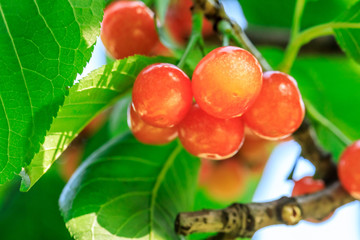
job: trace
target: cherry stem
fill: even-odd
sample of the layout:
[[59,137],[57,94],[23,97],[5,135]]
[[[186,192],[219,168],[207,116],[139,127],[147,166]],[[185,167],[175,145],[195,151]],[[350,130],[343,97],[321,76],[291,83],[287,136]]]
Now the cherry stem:
[[186,60],[189,54],[192,50],[197,44],[199,40],[199,36],[195,35],[191,35],[190,39],[189,40],[185,50],[182,56],[177,65],[181,70],[184,66],[186,62]]
[[295,35],[290,41],[285,51],[285,55],[282,62],[279,65],[278,69],[283,72],[288,72],[290,71],[297,56],[299,52],[301,47],[305,44],[316,38],[332,35],[334,34],[334,29],[341,28],[347,28],[352,29],[359,28],[359,23],[339,22],[330,22],[324,24],[318,25],[304,30]]
[[293,17],[293,21],[291,30],[291,34],[290,38],[293,39],[296,37],[300,30],[301,22],[301,20],[303,12],[306,2],[306,0],[297,0],[296,3],[295,9]]
[[217,28],[219,32],[221,32],[223,39],[223,46],[229,46],[231,37],[232,28],[230,24],[226,21],[222,20],[217,24]]
[[329,23],[330,24],[324,24],[312,27],[308,29],[304,30],[296,35],[294,38],[291,38],[289,43],[285,51],[285,55],[282,62],[280,63],[278,67],[280,71],[287,73],[290,71],[301,47],[305,44],[314,39],[319,37],[331,35],[333,34],[333,28],[337,24],[333,24]]
[[191,35],[184,52],[182,56],[177,65],[179,68],[183,68],[186,62],[186,60],[191,51],[193,50],[195,46],[198,46],[203,55],[204,55],[204,43],[201,32],[202,30],[203,12],[199,11],[194,11],[192,15],[192,31]]

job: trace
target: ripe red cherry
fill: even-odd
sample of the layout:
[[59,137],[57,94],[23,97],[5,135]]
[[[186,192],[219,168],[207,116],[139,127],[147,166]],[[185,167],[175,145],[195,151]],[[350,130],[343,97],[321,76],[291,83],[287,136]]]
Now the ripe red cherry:
[[158,127],[171,127],[179,123],[185,117],[192,105],[192,97],[191,84],[190,80],[182,70],[172,64],[164,63],[157,63],[149,66],[142,70],[137,77],[133,87],[132,98],[135,110],[146,123]]
[[144,122],[135,111],[131,103],[128,110],[128,125],[136,139],[141,142],[147,144],[151,144],[156,145],[165,144],[173,140],[177,137],[177,131],[176,127],[168,128],[160,128],[152,126]]
[[269,71],[264,73],[263,80],[263,85],[260,93],[255,102],[244,115],[244,119],[247,126],[251,128],[256,134],[266,139],[275,140],[284,138],[290,135],[299,127],[303,120],[305,113],[305,109],[303,101],[295,80],[287,74],[275,71]]
[[218,48],[212,51],[201,60],[195,69],[192,80],[193,93],[196,100],[199,105],[204,111],[213,116],[226,119],[241,116],[249,107],[254,102],[260,91],[262,83],[262,70],[260,64],[252,54],[245,50],[237,47],[228,46]]
[[187,116],[178,126],[178,132],[179,138],[185,149],[192,154],[201,158],[213,159],[216,160],[229,158],[237,152],[243,143],[244,133],[244,126],[241,118],[221,119],[213,117],[205,112],[197,105],[193,105]]
[[[171,34],[177,42],[183,43],[190,35],[192,30],[192,17],[191,8],[194,3],[190,0],[177,0],[169,6],[166,16],[166,24],[169,28]],[[204,37],[213,34],[212,25],[208,20],[204,18],[203,21],[202,33]]]
[[340,181],[343,187],[356,199],[360,199],[360,139],[355,142],[347,147],[340,157],[338,168],[338,173]]
[[315,192],[323,190],[325,187],[325,185],[323,181],[321,180],[314,179],[310,176],[307,176],[297,181],[294,181],[294,187],[292,192],[292,196],[297,196],[314,193]]
[[111,4],[105,9],[104,14],[101,31],[101,38],[104,45],[111,56],[117,59],[123,58],[137,54],[141,54],[145,55],[149,54],[158,41],[158,38],[154,23],[154,13],[143,3],[139,1],[116,1]]

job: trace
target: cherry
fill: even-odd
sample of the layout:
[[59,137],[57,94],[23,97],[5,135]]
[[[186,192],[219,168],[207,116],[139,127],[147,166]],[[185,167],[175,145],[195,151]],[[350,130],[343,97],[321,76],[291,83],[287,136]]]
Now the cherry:
[[179,138],[185,149],[192,154],[201,158],[214,159],[218,160],[228,158],[234,155],[238,151],[242,144],[244,136],[244,126],[241,118],[221,119],[213,117],[205,112],[196,104],[192,106],[192,107],[185,119],[178,125],[178,130]]
[[246,127],[245,128],[245,140],[243,145],[239,151],[237,155],[241,156],[244,162],[248,163],[250,165],[256,165],[257,163],[266,162],[270,155],[275,145],[273,141],[269,141],[258,136],[254,134]]
[[212,170],[204,187],[207,192],[209,196],[218,201],[223,202],[228,202],[237,200],[245,190],[245,185],[248,174],[247,169],[234,159],[228,159],[218,162],[212,168]]
[[140,117],[135,111],[131,103],[128,109],[128,125],[136,139],[141,142],[147,144],[151,144],[156,145],[165,144],[173,140],[177,137],[177,131],[176,127],[168,128],[160,128],[152,126],[143,121]]
[[292,196],[297,196],[314,193],[315,192],[323,190],[325,187],[325,186],[324,182],[320,179],[314,179],[310,176],[306,176],[297,181],[294,181],[294,187],[292,192]]
[[[294,181],[294,187],[292,192],[292,196],[300,196],[302,195],[314,193],[323,190],[325,187],[325,183],[320,179],[314,179],[310,176],[306,176],[297,181]],[[330,213],[330,214],[322,219],[316,219],[310,218],[304,219],[307,221],[315,223],[322,222],[330,218],[333,214],[334,213]]]
[[203,158],[200,159],[201,163],[199,171],[199,175],[198,180],[199,186],[206,186],[206,185],[208,181],[211,176],[214,166],[211,160]]
[[194,97],[201,108],[206,112],[212,116],[225,119],[240,116],[248,109],[255,100],[260,91],[262,83],[262,70],[260,64],[252,54],[245,50],[237,47],[228,46],[226,47],[220,47],[212,51],[201,60],[195,69],[193,74],[192,83]]
[[76,140],[71,143],[71,145],[62,153],[61,157],[61,161],[62,165],[61,171],[62,175],[67,182],[80,164],[83,157],[84,151],[84,147],[83,142],[80,142]]
[[155,45],[150,54],[152,56],[165,56],[170,57],[174,56],[174,54],[171,50],[161,43],[161,41],[157,41],[159,42]]
[[[166,24],[168,27],[173,38],[180,43],[184,43],[186,39],[190,36],[192,29],[192,17],[191,8],[193,4],[191,0],[177,0],[169,6],[166,16]],[[203,23],[202,33],[204,37],[213,34],[212,25],[208,20],[204,18]]]
[[305,113],[305,109],[303,101],[295,80],[287,74],[275,71],[269,71],[264,73],[263,78],[263,85],[260,93],[255,102],[244,115],[244,119],[247,126],[251,128],[256,134],[266,139],[275,140],[284,138],[290,135],[299,127],[303,120]]
[[190,80],[182,70],[172,64],[164,63],[156,63],[145,68],[140,72],[135,81],[132,94],[133,105],[135,110],[146,123],[158,127],[171,127],[177,124],[185,117],[192,105],[192,97],[191,84]]
[[251,172],[258,175],[262,172],[267,162],[267,161],[271,154],[273,149],[277,143],[273,141],[271,141],[261,138],[253,133],[249,128],[245,127],[245,139],[244,143],[237,154],[234,157],[241,163],[250,168]]
[[338,168],[338,173],[340,181],[343,187],[356,199],[360,199],[360,140],[357,140],[352,144],[347,147],[340,157]]
[[158,41],[159,41],[154,23],[154,13],[143,3],[139,1],[115,1],[105,9],[104,14],[101,31],[101,38],[104,45],[107,50],[112,57],[119,59],[134,55],[135,54],[141,54],[145,55],[149,54]]
[[104,111],[104,112],[99,113],[96,117],[89,122],[86,127],[82,130],[81,135],[83,135],[87,137],[90,137],[100,130],[100,128],[104,125],[106,120],[107,120],[108,115],[108,111]]

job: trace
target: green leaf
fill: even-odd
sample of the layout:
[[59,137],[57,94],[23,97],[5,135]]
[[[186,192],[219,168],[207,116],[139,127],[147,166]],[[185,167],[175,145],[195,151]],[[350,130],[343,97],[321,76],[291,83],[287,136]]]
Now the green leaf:
[[165,25],[165,20],[167,11],[170,4],[170,0],[154,0],[156,14],[158,18],[156,19],[160,20],[155,24],[158,35],[161,42],[165,46],[171,49],[176,52],[179,52],[181,47],[179,45],[173,38],[169,32],[169,31]]
[[[334,29],[335,37],[338,43],[342,49],[348,56],[352,58],[360,64],[360,2],[356,2],[358,3],[353,6],[335,21],[341,23],[339,27]],[[350,29],[349,25],[353,26]]]
[[[289,28],[291,27],[292,21],[296,0],[271,0],[273,1],[263,0],[252,1],[244,0],[238,0],[242,7],[246,18],[250,25],[255,25],[259,26]],[[359,0],[318,0],[316,1],[307,1],[302,18],[301,27],[306,28],[331,21],[338,16],[340,13]]]
[[155,239],[179,239],[174,230],[174,223],[176,215],[181,211],[188,211],[192,209],[192,203],[196,186],[197,173],[199,166],[199,160],[191,156],[176,142],[163,146],[153,146],[141,144],[130,135],[123,135],[112,140],[88,158],[74,174],[64,189],[59,200],[60,208],[68,228],[75,239],[130,239],[134,238]]
[[309,119],[311,120],[311,124],[312,124],[316,131],[317,136],[321,141],[321,145],[326,149],[331,152],[335,161],[339,161],[338,160],[342,152],[345,148],[347,144],[343,141],[335,134],[317,120],[309,114]]
[[127,122],[127,114],[128,108],[131,102],[131,94],[129,94],[116,103],[110,115],[109,120],[109,125],[108,130],[110,135],[113,137],[117,136],[124,133],[129,130],[129,128]]
[[69,94],[65,99],[64,105],[60,108],[59,112],[45,138],[45,141],[40,150],[35,156],[30,165],[25,170],[22,175],[23,179],[20,191],[28,191],[34,184],[48,169],[67,147],[70,143],[85,126],[100,112],[130,91],[133,83],[138,73],[146,66],[158,62],[169,62],[170,59],[162,57],[152,58],[140,56],[135,56],[108,64],[92,72],[78,83],[71,88]]
[[58,208],[58,198],[65,184],[64,180],[60,178],[60,177],[56,170],[53,167],[49,172],[37,185],[33,190],[28,193],[22,193],[18,191],[19,185],[19,181],[6,183],[6,194],[4,199],[4,203],[0,206],[0,219],[1,239],[22,240],[26,239],[33,240],[37,239],[66,240],[72,239],[66,228]]
[[319,139],[322,145],[337,158],[345,146],[360,138],[360,120],[359,122],[360,110],[359,106],[360,100],[360,82],[359,78],[360,74],[360,66],[353,61],[340,57],[329,57],[325,58],[317,57],[298,58],[295,64],[292,73],[297,80],[310,117],[321,125],[315,125]]
[[81,72],[90,58],[96,38],[100,31],[100,23],[103,11],[103,1],[97,0],[92,1],[78,0],[56,0],[52,1],[40,0],[32,0],[14,1],[0,0],[0,77],[0,184],[14,177],[14,173],[19,173],[22,167],[26,166],[38,150],[53,119],[68,92],[67,88],[72,85],[77,73]]
[[105,143],[114,138],[122,134],[129,132],[130,130],[127,123],[127,111],[131,101],[131,92],[128,92],[125,96],[120,99],[111,109],[111,113],[106,113],[106,115],[109,115],[101,127],[83,143],[84,147],[84,151],[81,160],[85,160],[94,152],[98,149]]

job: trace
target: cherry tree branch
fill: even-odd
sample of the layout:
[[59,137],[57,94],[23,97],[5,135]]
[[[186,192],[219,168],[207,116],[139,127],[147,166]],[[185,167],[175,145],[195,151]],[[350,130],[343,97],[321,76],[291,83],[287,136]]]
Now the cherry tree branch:
[[312,128],[308,119],[305,118],[298,130],[292,134],[295,141],[297,141],[300,145],[302,150],[301,155],[305,158],[309,160],[314,165],[316,169],[315,178],[323,179],[326,185],[330,184],[338,179],[337,171],[337,167],[330,153],[322,149],[318,144],[315,132]]
[[339,207],[355,200],[342,187],[339,182],[335,182],[324,190],[313,194],[295,197],[283,197],[277,200],[269,202],[244,204],[236,203],[222,210],[205,210],[194,212],[189,212],[181,213],[176,217],[175,229],[178,234],[186,235],[198,232],[216,232],[220,233],[214,239],[233,239],[236,237],[252,237],[255,232],[260,229],[269,226],[278,224],[295,225],[301,220],[310,218],[320,220],[326,217]]

